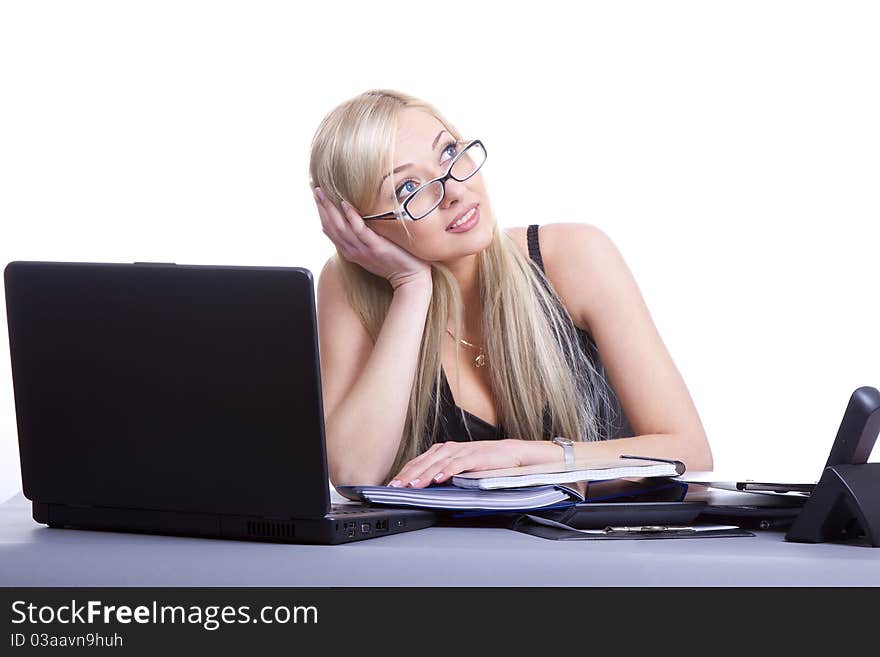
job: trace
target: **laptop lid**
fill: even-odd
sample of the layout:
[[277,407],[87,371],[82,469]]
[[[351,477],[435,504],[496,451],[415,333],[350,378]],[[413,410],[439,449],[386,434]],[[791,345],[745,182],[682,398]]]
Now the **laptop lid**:
[[5,269],[7,315],[24,495],[33,501],[62,504],[137,508],[289,518],[323,517],[330,509],[313,281],[311,273],[304,268],[35,262],[11,262]]

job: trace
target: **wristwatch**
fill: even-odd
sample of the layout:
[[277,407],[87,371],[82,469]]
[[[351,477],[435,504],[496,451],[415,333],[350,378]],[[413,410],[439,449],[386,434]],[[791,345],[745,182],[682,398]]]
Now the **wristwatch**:
[[571,470],[575,465],[575,456],[573,442],[569,439],[557,436],[552,439],[552,442],[561,446],[564,452],[564,456],[565,466]]

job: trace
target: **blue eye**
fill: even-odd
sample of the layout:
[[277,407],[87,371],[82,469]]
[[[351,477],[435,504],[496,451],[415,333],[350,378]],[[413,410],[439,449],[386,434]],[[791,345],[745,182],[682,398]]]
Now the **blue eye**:
[[404,199],[400,199],[400,195],[404,189],[408,187],[406,195],[407,196],[411,194],[418,188],[418,184],[413,180],[406,180],[397,188],[396,193],[396,197],[401,201]]
[[454,141],[450,141],[452,142],[447,143],[445,147],[443,152],[445,153],[448,149],[452,148],[453,152],[451,153],[451,157],[453,157],[457,154],[457,150],[458,142]]
[[[403,182],[397,189],[395,192],[395,198],[402,203],[404,199],[415,191],[419,185],[415,180],[409,179]],[[458,153],[459,142],[451,139],[444,147],[442,153],[451,156],[447,159],[453,159]],[[405,191],[407,195],[403,198],[399,197]],[[448,152],[451,148],[453,152]],[[445,161],[441,157],[441,162]],[[406,186],[411,186],[405,190]]]

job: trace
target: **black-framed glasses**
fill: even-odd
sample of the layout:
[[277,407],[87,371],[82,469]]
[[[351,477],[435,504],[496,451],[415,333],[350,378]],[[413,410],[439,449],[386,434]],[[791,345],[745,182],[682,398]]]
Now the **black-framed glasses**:
[[[425,217],[440,205],[445,196],[445,182],[451,178],[457,181],[462,182],[475,175],[485,162],[487,154],[484,146],[480,140],[472,140],[453,158],[445,175],[428,181],[421,185],[408,195],[401,205],[403,220],[417,221]],[[375,220],[396,219],[402,215],[399,211],[390,211],[380,214],[362,217],[363,220]]]

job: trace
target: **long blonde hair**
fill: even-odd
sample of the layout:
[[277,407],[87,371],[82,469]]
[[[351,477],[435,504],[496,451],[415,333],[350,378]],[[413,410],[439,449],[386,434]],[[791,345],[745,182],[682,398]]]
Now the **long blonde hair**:
[[[611,437],[611,417],[600,423],[600,406],[611,408],[607,386],[591,360],[586,357],[573,323],[545,275],[495,223],[491,244],[476,257],[482,308],[482,328],[499,422],[512,438],[539,440],[559,435],[578,440],[599,440]],[[337,207],[343,197],[355,207],[370,207],[374,201],[377,181],[394,165],[393,150],[400,112],[406,108],[420,109],[436,117],[457,141],[463,137],[431,104],[394,90],[369,90],[337,106],[322,121],[311,144],[310,185],[319,186]],[[461,334],[463,307],[460,289],[451,271],[441,263],[432,263],[433,294],[424,329],[405,425],[396,458],[385,480],[438,439],[441,386],[441,349],[449,318],[453,317],[457,335]],[[392,300],[391,283],[344,259],[338,251],[336,256],[347,291],[348,298],[375,343]],[[549,435],[545,434],[544,412],[552,418]],[[459,346],[456,340],[456,381],[459,376]],[[407,230],[406,221],[398,219]]]

